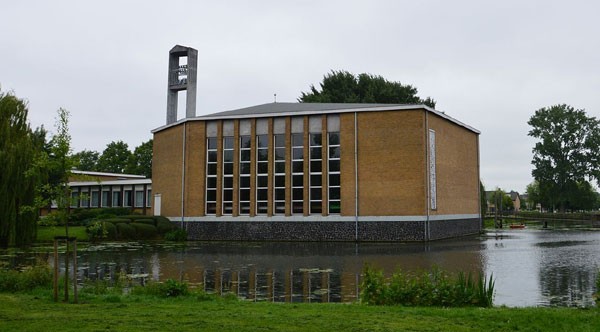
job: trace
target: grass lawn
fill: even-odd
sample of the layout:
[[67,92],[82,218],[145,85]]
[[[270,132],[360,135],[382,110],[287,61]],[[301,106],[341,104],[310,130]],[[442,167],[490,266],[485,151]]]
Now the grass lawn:
[[7,331],[258,331],[483,331],[600,331],[600,312],[597,308],[587,309],[561,308],[460,308],[456,309],[432,308],[415,308],[384,306],[371,306],[356,304],[303,304],[253,303],[233,300],[200,298],[193,296],[166,299],[149,296],[125,296],[111,295],[82,297],[83,304],[53,303],[47,295],[1,293],[0,298],[0,330]]
[[[55,236],[65,236],[65,226],[58,226],[54,227],[50,226],[38,226],[37,233],[37,242],[52,242]],[[69,226],[69,236],[75,236],[78,241],[87,241],[88,239],[84,226]]]

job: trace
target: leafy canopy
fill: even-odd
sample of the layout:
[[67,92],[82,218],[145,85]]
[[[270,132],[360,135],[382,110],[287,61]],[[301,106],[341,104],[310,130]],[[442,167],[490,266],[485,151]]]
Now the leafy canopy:
[[32,131],[27,119],[28,111],[26,103],[12,94],[0,92],[0,247],[28,244],[35,240],[38,212],[35,208],[38,194],[38,189],[45,179],[45,172],[39,161],[43,159],[42,152],[46,131],[42,128]]
[[585,182],[594,178],[598,180],[600,176],[600,123],[596,118],[587,116],[584,110],[577,109],[565,104],[561,104],[537,110],[527,123],[532,127],[528,134],[538,140],[533,149],[533,166],[532,175],[538,183],[541,195],[549,199],[563,211],[567,207],[567,203],[577,199]]
[[128,145],[122,141],[118,141],[109,143],[103,152],[98,161],[97,166],[98,171],[105,172],[116,173],[120,174],[124,172],[127,166],[128,161],[130,157],[131,153],[128,148]]
[[312,84],[309,92],[303,92],[298,101],[302,102],[325,103],[378,103],[401,104],[424,104],[433,108],[435,107],[436,101],[429,97],[422,99],[417,96],[418,89],[410,85],[404,85],[399,82],[388,81],[384,77],[364,73],[357,76],[347,71],[332,71],[324,76],[323,80],[320,84],[320,91]]

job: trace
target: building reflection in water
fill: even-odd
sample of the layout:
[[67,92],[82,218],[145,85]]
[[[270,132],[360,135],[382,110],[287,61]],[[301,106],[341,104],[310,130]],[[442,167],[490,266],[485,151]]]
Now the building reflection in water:
[[397,244],[392,243],[374,244],[330,243],[191,243],[184,247],[167,249],[159,247],[143,246],[139,248],[105,248],[101,250],[82,253],[79,261],[83,263],[79,273],[81,279],[116,279],[121,274],[155,280],[173,279],[186,281],[193,287],[212,293],[224,294],[231,293],[249,301],[298,302],[352,302],[358,300],[362,270],[366,264],[383,269],[388,276],[399,269],[409,271],[426,270],[434,266],[452,272],[464,271],[477,273],[482,270],[480,254],[480,241],[474,238],[448,242]]

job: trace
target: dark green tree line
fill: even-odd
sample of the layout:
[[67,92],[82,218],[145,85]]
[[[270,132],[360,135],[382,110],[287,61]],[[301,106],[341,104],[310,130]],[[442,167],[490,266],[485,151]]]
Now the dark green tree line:
[[539,199],[552,207],[557,206],[562,213],[570,206],[577,206],[584,199],[583,195],[591,186],[589,181],[600,178],[600,123],[596,118],[587,116],[584,110],[577,109],[565,104],[538,109],[528,122],[531,128],[528,134],[538,140],[533,149],[533,158],[532,163],[534,167],[532,174],[537,183]]
[[297,100],[301,102],[324,103],[376,103],[399,104],[424,104],[434,108],[436,104],[435,100],[429,97],[422,99],[417,96],[418,90],[411,85],[404,85],[399,82],[388,81],[384,77],[364,73],[356,76],[350,72],[339,70],[326,74],[320,84],[320,91],[312,84],[309,92],[302,92],[301,97]]
[[95,151],[85,150],[78,152],[73,155],[74,159],[74,165],[78,170],[117,173],[123,173],[143,175],[151,179],[152,173],[152,158],[153,140],[151,139],[136,147],[133,152],[130,151],[127,144],[122,141],[114,141],[108,144],[101,154]]
[[24,245],[35,240],[38,215],[36,207],[37,188],[45,181],[45,172],[40,162],[43,158],[41,153],[46,133],[42,127],[32,131],[27,119],[28,111],[26,103],[12,94],[0,92],[0,248],[15,245]]

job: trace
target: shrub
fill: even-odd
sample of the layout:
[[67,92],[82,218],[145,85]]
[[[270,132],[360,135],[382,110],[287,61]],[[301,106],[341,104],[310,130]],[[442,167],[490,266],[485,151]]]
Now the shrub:
[[162,222],[167,223],[171,223],[171,222],[167,217],[161,216],[153,216],[153,218],[157,223],[157,224]]
[[167,221],[157,220],[157,224],[156,225],[158,233],[162,235],[166,234],[166,233],[176,229],[177,227],[174,225],[169,221]]
[[128,224],[135,229],[136,239],[151,239],[156,238],[157,234],[157,230],[155,226],[147,224],[134,222],[136,223],[134,223]]
[[117,229],[118,238],[123,239],[135,239],[136,235],[136,230],[134,227],[127,223],[118,223],[115,225]]
[[[108,233],[104,224],[108,224],[105,222],[97,220],[92,222],[86,226],[86,232],[90,241],[94,242],[108,237]],[[113,224],[109,223],[107,223],[111,225]]]
[[103,226],[106,232],[106,238],[112,240],[118,239],[117,238],[117,229],[115,225],[115,224],[108,222],[103,222]]
[[457,307],[470,306],[491,307],[493,303],[494,286],[493,275],[487,280],[480,274],[478,282],[474,281],[472,276],[459,273],[456,277],[452,277],[445,272],[435,268],[430,271],[415,275],[405,275],[400,272],[395,273],[391,278],[386,280],[383,275],[383,271],[366,266],[362,283],[361,300],[367,304],[384,305],[431,306]]
[[122,215],[118,217],[121,218],[128,219],[132,222],[137,219],[152,219],[152,217],[150,216],[144,216],[140,214],[131,214],[127,215]]
[[154,219],[135,219],[134,222],[135,223],[147,224],[148,225],[156,226],[156,223]]
[[9,292],[15,292],[26,291],[41,287],[51,287],[52,281],[52,273],[48,264],[40,263],[20,271],[14,270],[0,270],[0,291]]
[[162,283],[150,283],[145,286],[138,286],[132,289],[131,293],[135,295],[152,295],[160,297],[177,297],[182,296],[189,295],[189,291],[187,283],[183,282],[179,282],[173,279],[169,279]]
[[112,218],[108,219],[103,220],[108,223],[112,223],[116,225],[116,224],[121,223],[129,223],[130,221],[130,219],[118,218]]
[[182,242],[187,240],[187,236],[188,236],[187,232],[183,229],[177,229],[171,230],[164,234],[164,239],[168,241],[173,241]]

